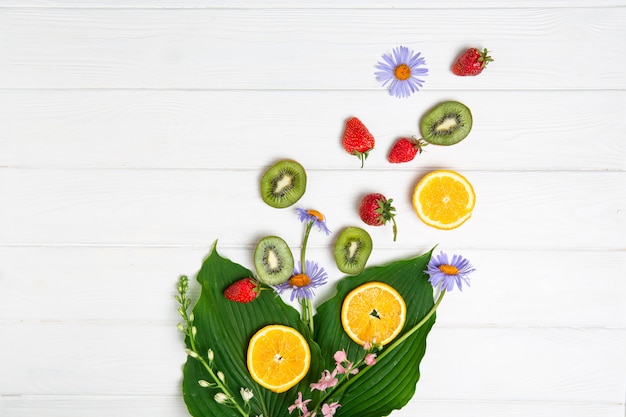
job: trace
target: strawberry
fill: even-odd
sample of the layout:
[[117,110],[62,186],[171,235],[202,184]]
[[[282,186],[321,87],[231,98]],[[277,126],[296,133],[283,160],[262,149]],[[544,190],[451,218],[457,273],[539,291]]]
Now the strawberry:
[[260,284],[257,280],[250,278],[243,278],[233,283],[224,291],[224,295],[228,300],[243,303],[248,303],[254,300],[259,295],[260,289]]
[[355,117],[352,117],[346,121],[345,127],[342,139],[342,145],[346,151],[358,157],[361,161],[361,168],[363,168],[364,162],[367,157],[369,152],[375,146],[375,140],[373,136],[359,119]]
[[469,48],[460,55],[452,66],[452,71],[455,75],[464,76],[475,76],[481,73],[488,63],[494,60],[488,55],[488,51],[486,48],[481,52],[474,48]]
[[417,154],[422,152],[422,147],[428,144],[428,143],[420,139],[404,138],[404,137],[397,140],[390,151],[388,157],[388,161],[392,163],[402,163],[412,161]]
[[395,219],[395,208],[391,204],[393,200],[391,199],[387,200],[385,196],[379,193],[371,193],[364,196],[361,201],[359,207],[359,216],[366,224],[374,226],[380,226],[386,224],[390,219],[393,223],[394,242],[396,240],[397,232],[397,225]]

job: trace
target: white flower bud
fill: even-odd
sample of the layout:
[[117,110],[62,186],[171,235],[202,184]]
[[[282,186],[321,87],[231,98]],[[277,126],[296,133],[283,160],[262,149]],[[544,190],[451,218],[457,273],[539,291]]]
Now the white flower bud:
[[199,357],[197,353],[190,349],[186,349],[186,353],[191,357],[197,359]]
[[195,338],[197,334],[197,330],[196,326],[192,326],[191,331],[192,337],[194,337]]
[[204,380],[198,380],[199,387],[200,386],[206,388],[211,386],[211,385],[208,381]]
[[248,388],[242,388],[244,387],[240,388],[240,394],[245,403],[246,402],[247,402],[254,397],[254,395],[252,391]]
[[219,381],[225,382],[225,375],[220,371],[218,371],[217,373],[217,377],[221,380]]
[[214,359],[214,351],[213,353],[212,349],[208,349],[207,357],[211,363]]
[[222,393],[217,393],[216,395],[215,393],[214,399],[217,403],[222,404],[227,403],[225,402],[229,401],[229,397],[226,394]]
[[177,326],[178,330],[182,332],[184,332],[184,330],[185,330],[183,325],[182,323],[178,323]]
[[195,317],[193,312],[191,312],[189,316],[189,320],[192,322],[193,322]]

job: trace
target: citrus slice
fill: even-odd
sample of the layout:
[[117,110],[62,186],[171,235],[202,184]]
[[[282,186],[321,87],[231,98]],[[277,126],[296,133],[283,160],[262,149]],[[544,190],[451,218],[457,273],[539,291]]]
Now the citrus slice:
[[470,218],[475,204],[475,194],[472,186],[468,180],[457,172],[446,170],[437,170],[429,173],[420,180],[413,193],[413,206],[419,218],[428,225],[440,229],[447,230],[457,228]]
[[381,282],[368,282],[352,290],[344,299],[341,311],[341,320],[344,330],[352,340],[361,345],[367,342],[386,345],[400,333],[406,318],[406,306],[403,298],[393,287]]
[[247,353],[247,366],[252,378],[260,385],[274,392],[279,393],[286,391],[302,380],[309,370],[311,356],[309,346],[304,337],[296,330],[290,327],[281,325],[269,325],[259,330],[250,340]]

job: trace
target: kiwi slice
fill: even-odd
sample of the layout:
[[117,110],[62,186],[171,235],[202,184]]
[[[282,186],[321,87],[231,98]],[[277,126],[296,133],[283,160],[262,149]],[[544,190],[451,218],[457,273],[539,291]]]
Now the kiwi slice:
[[347,227],[339,234],[335,242],[334,249],[334,255],[338,269],[342,272],[349,274],[355,274],[359,273],[363,270],[370,255],[373,247],[372,239],[367,231],[359,227]]
[[279,208],[285,208],[290,206],[297,202],[303,195],[305,191],[307,178],[306,173],[302,165],[295,161],[289,160],[280,160],[270,167],[263,175],[261,179],[261,194],[263,201],[272,207]]
[[447,101],[437,105],[427,113],[423,117],[420,123],[420,129],[423,139],[432,144],[448,146],[458,143],[466,137],[470,132],[473,121],[470,109],[462,103],[455,101]]
[[261,239],[256,246],[254,253],[254,263],[257,274],[260,281],[268,285],[276,285],[286,281],[292,276],[294,269],[294,259],[291,251],[288,245],[282,238],[275,236],[268,236]]

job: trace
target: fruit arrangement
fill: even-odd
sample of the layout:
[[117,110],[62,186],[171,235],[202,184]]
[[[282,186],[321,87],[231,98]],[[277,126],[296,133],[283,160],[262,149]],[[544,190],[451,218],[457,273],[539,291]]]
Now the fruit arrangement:
[[[469,285],[469,275],[475,271],[469,261],[460,255],[426,253],[380,266],[366,265],[374,247],[372,238],[364,228],[353,225],[342,228],[330,246],[337,269],[347,275],[337,281],[335,294],[314,308],[315,291],[328,283],[328,274],[322,266],[306,257],[307,245],[313,229],[330,236],[326,217],[318,210],[296,207],[294,211],[304,228],[298,262],[289,243],[276,234],[260,238],[254,248],[253,270],[222,257],[214,246],[197,275],[202,292],[193,306],[189,297],[189,280],[185,275],[179,278],[177,299],[182,320],[177,326],[183,334],[188,358],[183,369],[183,396],[189,411],[194,417],[224,416],[277,417],[384,416],[404,406],[412,398],[419,375],[419,365],[425,353],[427,336],[435,322],[435,313],[446,292]],[[463,175],[451,170],[439,169],[424,175],[413,189],[411,202],[418,218],[429,227],[446,230],[458,228],[471,217],[476,199],[473,187]],[[390,164],[411,162],[427,144],[446,147],[459,143],[469,135],[473,122],[472,113],[466,105],[457,101],[444,101],[427,111],[418,123],[420,137],[401,137],[393,143],[387,157]],[[260,198],[271,208],[284,209],[298,203],[306,192],[307,174],[303,166],[295,160],[285,159],[274,163],[260,176]],[[400,46],[378,66],[377,78],[390,86],[390,95],[405,98],[422,87],[427,71],[424,58]],[[365,225],[377,227],[392,223],[394,242],[397,236],[396,211],[392,199],[379,192],[371,192],[362,196],[354,212]],[[359,118],[351,117],[346,120],[341,138],[342,149],[361,160],[361,169],[375,145],[374,136]],[[457,75],[478,75],[492,59],[487,53],[469,49],[458,59],[451,70]]]

